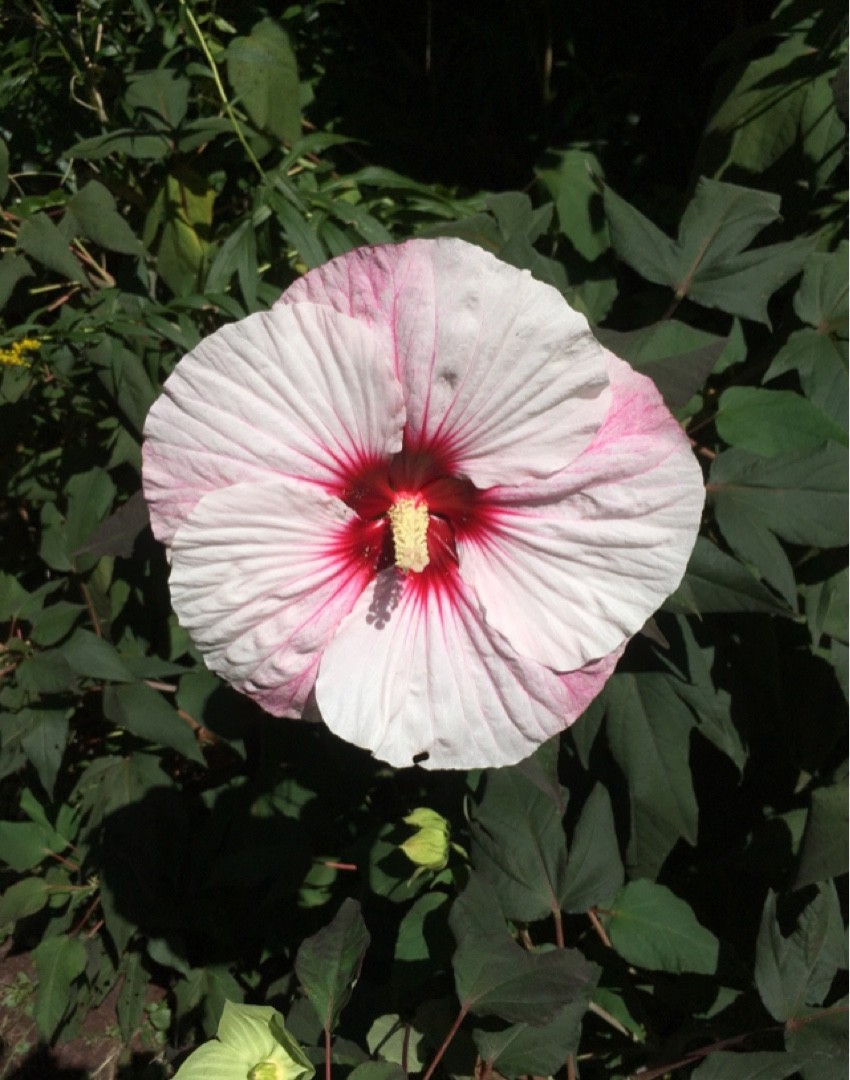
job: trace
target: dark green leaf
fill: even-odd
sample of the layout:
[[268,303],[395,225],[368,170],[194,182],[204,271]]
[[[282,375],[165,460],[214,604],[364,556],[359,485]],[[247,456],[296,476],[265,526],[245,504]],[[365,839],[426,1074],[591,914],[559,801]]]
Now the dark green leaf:
[[8,250],[0,258],[0,310],[5,306],[18,282],[25,277],[33,275],[33,271],[27,259]]
[[87,959],[86,949],[79,938],[62,935],[45,939],[32,952],[38,980],[35,997],[34,1015],[41,1037],[51,1039],[71,1005],[71,986],[85,970]]
[[676,692],[672,679],[664,674],[616,674],[605,687],[606,730],[612,755],[628,781],[631,812],[631,835],[625,862],[630,876],[656,876],[664,860],[680,837],[695,845],[697,836],[697,807],[689,766],[690,733],[695,723],[692,712]]
[[306,995],[315,1009],[325,1029],[329,1031],[334,1028],[357,980],[370,937],[362,917],[359,904],[355,900],[345,899],[332,922],[316,934],[302,942],[295,961],[295,971]]
[[282,142],[295,143],[301,135],[300,96],[297,62],[286,31],[274,19],[266,18],[254,25],[249,36],[234,38],[227,50],[227,67],[228,77],[240,101],[255,124],[261,129],[273,135]]
[[793,333],[774,359],[763,380],[767,382],[789,371],[796,371],[806,397],[846,431],[847,424],[848,370],[846,342],[813,329],[806,328]]
[[845,569],[825,580],[804,588],[806,617],[813,643],[819,645],[824,634],[847,644],[849,636],[848,629],[848,570]]
[[116,1003],[116,1011],[120,1032],[125,1043],[129,1043],[141,1023],[147,992],[148,976],[139,953],[133,952],[125,955],[122,963],[123,977]]
[[612,808],[608,793],[602,784],[596,784],[584,804],[573,834],[565,875],[566,887],[561,897],[563,910],[570,912],[583,912],[609,901],[623,884],[624,872],[618,845]]
[[847,1074],[848,1046],[848,1001],[846,997],[828,1008],[820,1010],[807,1010],[797,1017],[794,1023],[786,1027],[785,1036],[786,1048],[796,1061],[803,1080],[844,1080]]
[[715,422],[718,433],[729,445],[763,456],[771,457],[815,448],[830,440],[848,446],[848,434],[815,404],[796,393],[789,391],[761,389],[754,387],[731,387],[720,396]]
[[729,450],[719,455],[713,463],[708,487],[722,530],[726,523],[736,522],[762,532],[768,529],[791,543],[827,547],[840,546],[847,543],[847,497],[846,484],[847,456],[843,448],[831,444],[816,450],[768,459],[761,458],[739,450]]
[[141,489],[133,495],[91,533],[87,541],[75,554],[111,555],[128,558],[132,555],[137,537],[149,524],[149,511]]
[[585,998],[565,1007],[548,1024],[533,1026],[527,1023],[519,1023],[499,1032],[480,1030],[474,1031],[473,1038],[483,1060],[508,1080],[527,1075],[545,1077],[555,1075],[569,1055],[577,1051],[581,1032],[582,1020],[587,1009],[591,990],[590,986]]
[[711,975],[716,971],[719,947],[716,937],[699,924],[689,906],[664,886],[644,879],[628,882],[614,899],[604,921],[614,948],[628,963],[651,970],[660,970],[679,974],[685,971]]
[[70,199],[68,209],[83,235],[108,250],[129,254],[141,254],[144,250],[142,243],[135,235],[124,217],[118,212],[115,201],[110,191],[97,181],[92,180]]
[[358,1065],[349,1073],[348,1080],[406,1080],[407,1075],[400,1065],[385,1061],[369,1061]]
[[467,887],[454,903],[449,922],[458,945],[453,960],[457,992],[463,1008],[481,1016],[495,1015],[512,1022],[523,1022],[538,1026],[553,1021],[564,1006],[585,1000],[598,978],[598,969],[575,950],[559,949],[546,952],[529,952],[521,948],[508,934],[503,915],[490,889],[478,875],[473,875]]
[[49,898],[49,883],[41,877],[27,877],[10,886],[0,898],[0,927],[5,927],[10,924],[34,914],[43,909]]
[[115,486],[108,474],[102,468],[95,468],[72,476],[66,487],[67,497],[67,509],[64,521],[52,520],[42,536],[41,555],[52,568],[63,571],[90,569],[96,561],[93,556],[79,556],[75,554],[83,545],[111,508],[115,495]]
[[59,650],[73,671],[78,675],[104,681],[131,682],[133,677],[112,645],[103,638],[83,629],[78,629],[70,639]]
[[797,1062],[791,1054],[780,1052],[746,1052],[714,1051],[703,1062],[692,1074],[692,1080],[783,1080],[797,1070]]
[[560,909],[560,898],[565,888],[566,846],[562,823],[563,813],[548,795],[530,781],[516,767],[493,770],[487,773],[484,797],[475,810],[472,853],[473,865],[484,874],[496,892],[504,912],[509,918],[533,921]]
[[581,256],[592,262],[611,246],[607,228],[601,215],[596,211],[601,208],[601,197],[594,178],[602,176],[602,168],[594,154],[584,150],[570,149],[559,153],[559,161],[556,167],[539,170],[537,175],[554,199],[560,229]]
[[764,908],[757,943],[755,981],[765,1007],[776,1020],[789,1021],[805,1013],[807,1006],[820,1005],[828,992],[838,967],[847,965],[843,923],[834,886],[830,883],[819,885],[817,893],[800,915],[792,932],[787,937],[778,919],[777,894],[769,892]]
[[0,861],[19,873],[38,865],[49,853],[61,851],[68,843],[52,829],[33,822],[23,822],[1,821],[0,826]]
[[158,692],[142,683],[131,683],[122,685],[106,686],[103,696],[103,712],[110,720],[141,738],[173,748],[188,758],[203,764],[204,758],[195,738],[194,732]]
[[800,319],[823,334],[833,333],[847,338],[848,299],[847,245],[843,243],[839,251],[828,253],[815,253],[807,261],[800,285],[794,297],[794,310]]
[[151,788],[171,785],[172,781],[162,769],[158,758],[152,754],[138,753],[120,757],[101,756],[84,770],[73,791],[73,798],[80,803],[83,811],[95,824],[100,822],[106,815],[140,800]]
[[160,160],[171,154],[171,144],[166,131],[156,134],[146,134],[137,132],[132,129],[116,129],[102,135],[82,140],[73,145],[68,152],[69,157],[87,160],[100,160],[115,154],[141,160]]
[[811,884],[848,873],[848,782],[845,778],[832,786],[818,789],[813,792],[800,851],[799,862],[794,888],[799,889]]
[[69,728],[69,711],[62,709],[28,709],[27,713],[29,718],[28,728],[21,740],[21,746],[27,757],[35,768],[45,792],[52,798],[54,787],[68,740]]
[[772,614],[788,614],[788,607],[782,603],[738,560],[722,551],[707,538],[698,537],[681,586],[665,604],[665,609],[682,614],[709,614],[719,612],[760,612]]
[[779,217],[779,198],[773,194],[702,178],[681,220],[677,241],[672,240],[607,187],[604,196],[613,245],[621,257],[650,281],[671,287],[679,299],[687,296],[701,304],[767,323],[767,300],[782,284],[799,272],[814,246],[814,241],[803,239],[745,252],[755,235]]
[[130,84],[124,98],[127,106],[148,123],[155,127],[177,128],[186,116],[191,82],[170,69],[162,68],[157,70],[135,74],[130,77]]
[[18,233],[17,244],[20,249],[37,261],[67,279],[88,286],[88,278],[81,265],[72,253],[67,240],[59,229],[45,213],[37,213],[23,223]]
[[[100,369],[98,374],[107,392],[111,395],[137,435],[141,435],[145,418],[150,407],[158,393],[154,387],[140,358],[115,338],[106,337],[94,348],[89,350],[89,357]],[[79,549],[82,553],[90,542],[95,541],[96,534],[93,530],[84,538],[85,544],[81,542]]]
[[448,895],[439,891],[432,891],[416,899],[400,923],[395,948],[393,974],[393,985],[401,1000],[417,1000],[422,986],[438,970],[448,966],[452,950],[452,940],[447,926]]
[[596,335],[603,344],[617,355],[626,359],[633,367],[653,380],[670,408],[674,410],[684,407],[701,388],[728,347],[730,339],[704,333],[674,320],[666,320],[643,329],[627,332],[596,330]]

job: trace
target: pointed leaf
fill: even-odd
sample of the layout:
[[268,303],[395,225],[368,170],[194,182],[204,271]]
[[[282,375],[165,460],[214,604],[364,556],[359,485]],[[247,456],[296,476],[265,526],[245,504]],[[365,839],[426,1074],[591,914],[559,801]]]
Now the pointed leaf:
[[234,38],[227,49],[227,65],[228,77],[239,99],[256,125],[284,142],[295,143],[301,136],[300,95],[297,62],[286,31],[274,19],[266,18],[254,25],[249,36]]
[[695,723],[692,712],[676,692],[672,680],[662,673],[615,675],[605,687],[603,700],[606,711],[606,730],[612,755],[628,780],[631,811],[631,835],[626,861],[630,876],[655,876],[679,837],[695,845],[697,836],[697,807],[689,765],[690,733]]
[[820,886],[817,893],[800,915],[792,932],[786,936],[778,919],[778,899],[775,893],[769,892],[764,908],[757,943],[755,981],[764,1005],[775,1019],[783,1021],[791,1020],[805,1013],[806,1007],[821,1004],[839,967],[846,965],[843,923],[834,886],[829,883]]
[[562,897],[562,908],[568,912],[583,912],[599,905],[605,906],[623,885],[624,872],[619,850],[610,798],[604,786],[596,784],[584,804],[574,831],[565,874],[566,888]]
[[500,1075],[510,1080],[525,1075],[546,1077],[555,1075],[569,1055],[577,1051],[581,1034],[582,1019],[586,1013],[592,988],[588,987],[587,997],[565,1007],[548,1024],[533,1026],[527,1023],[516,1024],[497,1032],[479,1029],[473,1032],[474,1041],[483,1060]]
[[314,1007],[326,1030],[332,1030],[359,976],[360,969],[370,938],[361,914],[360,905],[352,899],[346,899],[329,925],[301,943],[295,962],[295,970],[306,995]]
[[729,445],[766,457],[814,449],[829,440],[848,446],[848,434],[815,404],[796,393],[789,391],[760,389],[756,387],[731,387],[720,396],[715,422],[718,433]]
[[110,685],[105,688],[103,696],[103,712],[113,722],[142,738],[174,749],[188,758],[203,764],[204,758],[196,740],[194,732],[158,692],[142,683],[129,683],[121,685]]
[[793,888],[799,889],[813,883],[846,874],[848,869],[848,782],[845,778],[833,786],[818,789],[813,792],[800,850],[798,870]]
[[508,934],[503,915],[492,892],[482,878],[473,874],[467,887],[454,903],[449,921],[458,945],[452,961],[458,996],[464,1009],[482,1016],[494,1015],[513,1022],[523,1022],[538,1026],[553,1021],[564,1006],[583,1000],[598,978],[599,970],[575,950],[559,949],[546,952],[529,952],[521,948]]
[[614,899],[604,921],[613,946],[628,963],[651,970],[660,970],[679,974],[686,971],[712,975],[716,970],[719,950],[717,938],[698,923],[690,907],[666,887],[644,879],[629,882]]
[[45,213],[38,212],[24,222],[19,231],[17,239],[17,246],[34,259],[66,279],[88,285],[88,278],[79,262],[72,253],[67,240],[59,229]]
[[560,909],[560,898],[565,887],[566,845],[562,822],[563,813],[546,793],[527,779],[517,767],[489,770],[486,776],[485,793],[475,812],[472,851],[473,865],[485,875],[495,890],[505,914],[510,918],[533,921]]
[[682,614],[709,614],[719,612],[758,612],[774,614],[788,614],[788,607],[777,598],[741,562],[719,549],[715,543],[704,537],[698,537],[681,586],[665,604],[665,609]]
[[34,1015],[41,1037],[51,1039],[71,1004],[71,989],[74,982],[85,970],[87,959],[86,949],[79,939],[63,935],[43,940],[32,952],[38,980],[35,997]]

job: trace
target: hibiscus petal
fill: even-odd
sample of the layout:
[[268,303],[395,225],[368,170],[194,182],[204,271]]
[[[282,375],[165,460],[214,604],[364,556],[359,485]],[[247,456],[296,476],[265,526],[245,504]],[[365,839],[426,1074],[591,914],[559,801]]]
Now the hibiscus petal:
[[255,315],[224,327],[203,341],[179,363],[151,410],[145,426],[144,483],[155,535],[169,545],[177,528],[204,493],[245,481],[261,481],[280,474],[328,486],[339,482],[341,474],[373,456],[383,456],[400,450],[405,416],[401,388],[379,338],[359,322],[322,307],[302,304]]
[[499,634],[486,625],[471,596],[459,582],[451,593],[436,589],[419,589],[414,581],[393,570],[383,572],[361,596],[324,652],[316,687],[316,701],[325,723],[340,737],[370,750],[379,758],[401,768],[426,753],[425,768],[471,768],[510,765],[529,755],[540,743],[560,732],[582,713],[612,672],[622,650],[569,676],[559,676],[536,663],[517,657]]
[[313,686],[321,651],[370,579],[372,569],[345,553],[346,526],[356,515],[340,501],[306,484],[279,478],[268,482],[240,484],[204,495],[178,529],[174,537],[170,585],[173,605],[180,622],[204,655],[207,666],[276,715],[299,716]]
[[650,381],[613,356],[608,360],[614,401],[605,423],[586,452],[555,478],[522,487],[504,487],[488,493],[492,527],[484,535],[457,544],[461,575],[474,591],[489,623],[502,633],[516,652],[560,671],[570,671],[609,653],[636,632],[681,581],[698,529],[704,498],[702,476],[687,439]]
[[592,336],[585,318],[571,309],[556,290],[473,245],[454,239],[439,239],[353,251],[305,275],[284,294],[278,304],[298,306],[305,300],[330,306],[363,321],[383,334],[405,389],[408,442],[414,447],[432,447],[480,487],[490,487],[510,475],[515,483],[551,475],[577,457],[588,445],[607,413],[609,401],[605,352]]

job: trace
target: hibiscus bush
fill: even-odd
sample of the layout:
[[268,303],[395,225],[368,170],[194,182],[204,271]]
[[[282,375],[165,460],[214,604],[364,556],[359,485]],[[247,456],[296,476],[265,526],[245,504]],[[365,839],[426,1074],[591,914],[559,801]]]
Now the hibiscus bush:
[[[734,6],[467,3],[312,0],[296,5],[220,0],[8,0],[0,17],[0,312],[0,898],[3,1076],[33,1051],[42,1070],[105,1008],[118,1034],[111,1076],[131,1078],[401,1080],[406,1076],[696,1077],[700,1080],[829,1080],[846,1075],[847,687],[847,43],[843,9],[802,0]],[[413,241],[383,259],[404,251],[466,251],[472,289],[500,259],[516,300],[537,284],[587,319],[599,344],[655,386],[675,419],[663,420],[706,501],[684,577],[596,683],[566,729],[511,765],[465,769],[457,749],[481,722],[479,700],[453,694],[437,768],[391,767],[380,725],[382,657],[348,647],[333,676],[338,700],[358,686],[359,712],[332,726],[377,756],[332,734],[311,698],[303,720],[274,716],[229,684],[245,650],[219,664],[214,642],[234,610],[197,613],[184,566],[216,546],[208,533],[167,535],[153,494],[154,537],[142,488],[142,436],[152,406],[180,359],[225,325],[296,325],[298,301],[334,278],[326,264],[358,249]],[[558,650],[550,613],[583,641],[598,613],[559,555],[531,597],[515,591],[491,617],[505,640],[522,624],[522,656]],[[183,482],[197,443],[189,414],[157,405],[147,431],[170,447],[153,485]],[[659,563],[700,507],[660,469],[652,499],[669,509],[670,530],[645,542]],[[244,358],[227,347],[214,358],[231,381],[223,458],[234,461]],[[258,578],[247,547],[217,569],[216,589]],[[612,515],[584,490],[601,538],[586,538],[588,576]],[[568,666],[620,651],[633,625]],[[574,435],[560,412],[544,435],[555,449]],[[289,528],[291,504],[268,492],[268,514]],[[624,517],[649,494],[625,486]],[[447,632],[451,660],[461,669],[468,658]],[[456,527],[453,500],[431,508]],[[618,569],[624,603],[638,583]],[[420,571],[415,536],[406,569]],[[501,761],[522,756],[501,742]]]

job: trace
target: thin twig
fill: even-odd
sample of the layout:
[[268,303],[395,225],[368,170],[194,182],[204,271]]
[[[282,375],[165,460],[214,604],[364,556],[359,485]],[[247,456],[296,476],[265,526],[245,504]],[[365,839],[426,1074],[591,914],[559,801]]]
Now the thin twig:
[[263,169],[247,141],[231,105],[219,74],[217,66],[201,29],[189,5],[187,0],[179,0],[180,6],[184,9],[187,18],[197,38],[201,49],[209,65],[217,91],[237,136],[250,160],[262,179],[265,180],[265,174]]
[[606,947],[611,948],[612,943],[599,918],[595,909],[589,909],[587,913],[595,932]]

